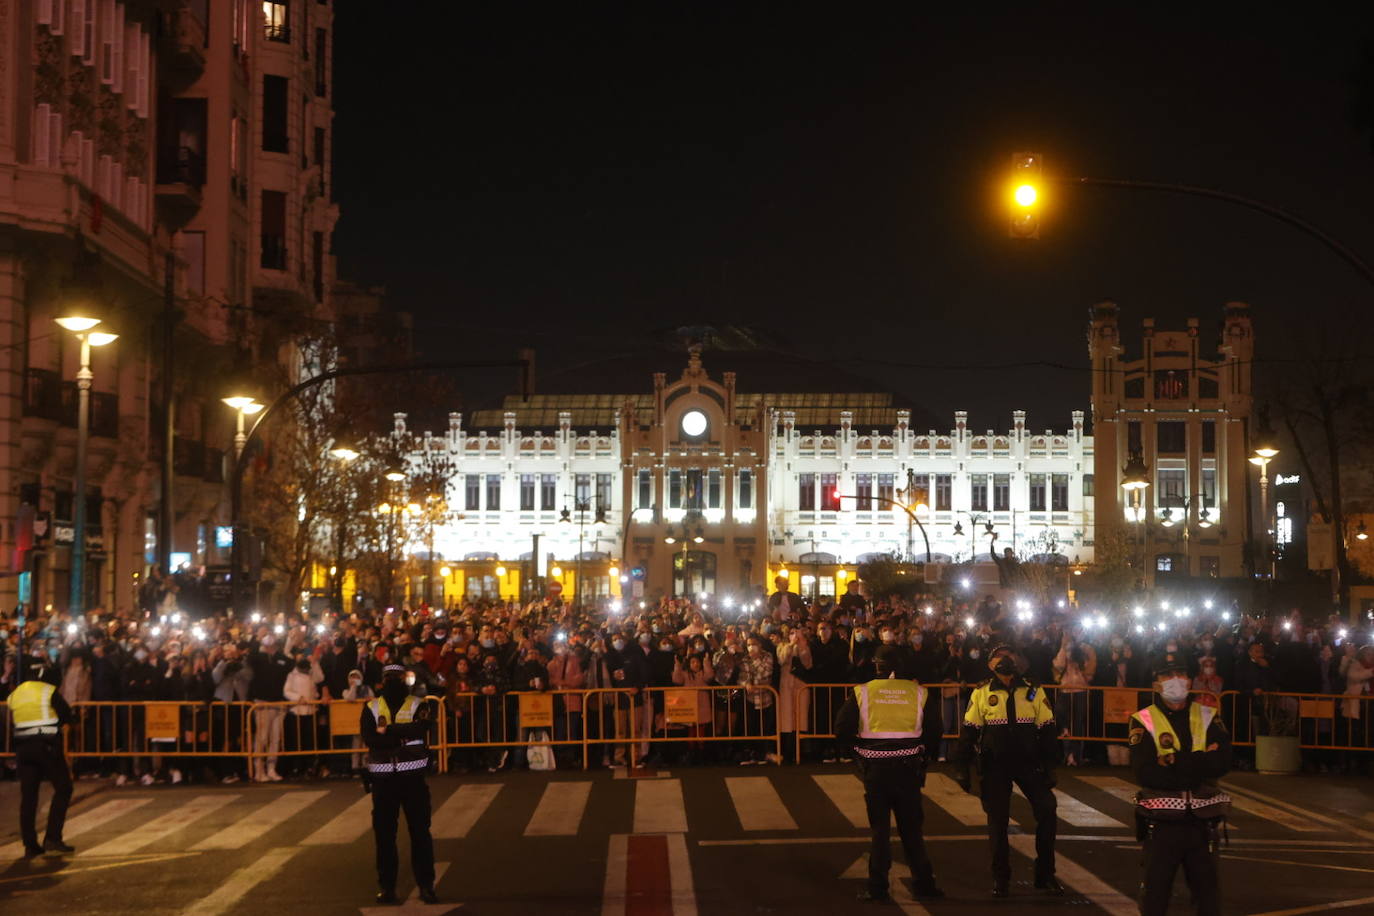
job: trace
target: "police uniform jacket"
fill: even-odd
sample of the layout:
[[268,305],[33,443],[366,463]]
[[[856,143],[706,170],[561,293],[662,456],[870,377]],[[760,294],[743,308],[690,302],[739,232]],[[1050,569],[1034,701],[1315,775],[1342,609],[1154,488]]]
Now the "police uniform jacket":
[[[427,741],[433,722],[419,716],[424,700],[408,695],[396,709],[392,709],[384,697],[378,697],[366,703],[361,714],[360,725],[361,736],[368,750],[365,761],[368,772],[375,777],[383,777],[425,769],[429,761]],[[386,732],[379,731],[379,726],[385,720]]]
[[835,735],[842,744],[853,747],[859,758],[882,759],[920,756],[941,739],[943,731],[940,694],[913,681],[896,678],[880,678],[853,686],[835,719]]
[[1013,761],[1051,768],[1057,763],[1059,751],[1053,710],[1041,685],[1018,676],[1006,686],[996,677],[980,683],[972,692],[964,717],[956,760],[968,764],[976,748],[985,765],[997,761]]
[[1148,819],[1173,819],[1190,814],[1200,818],[1219,817],[1229,808],[1230,800],[1214,783],[1230,770],[1231,739],[1214,708],[1190,701],[1180,709],[1174,710],[1157,703],[1136,712],[1130,719],[1129,742],[1133,772],[1142,790],[1137,799],[1137,812]]

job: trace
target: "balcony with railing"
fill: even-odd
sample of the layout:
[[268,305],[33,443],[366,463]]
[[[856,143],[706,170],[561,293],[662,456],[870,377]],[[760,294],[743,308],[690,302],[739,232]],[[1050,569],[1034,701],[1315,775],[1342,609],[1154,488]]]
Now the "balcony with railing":
[[[111,392],[92,391],[90,395],[90,406],[88,420],[89,435],[113,439],[118,437],[119,429],[119,408],[118,395]],[[70,428],[76,428],[78,421],[78,390],[75,381],[63,381],[61,385],[60,400],[60,421],[63,426]]]
[[206,3],[202,0],[178,0],[164,16],[165,27],[161,31],[161,45],[158,56],[162,66],[164,80],[172,93],[181,92],[204,73],[206,61]]
[[23,403],[24,416],[39,418],[52,421],[60,421],[62,417],[62,402],[61,381],[57,371],[31,367],[26,370]]

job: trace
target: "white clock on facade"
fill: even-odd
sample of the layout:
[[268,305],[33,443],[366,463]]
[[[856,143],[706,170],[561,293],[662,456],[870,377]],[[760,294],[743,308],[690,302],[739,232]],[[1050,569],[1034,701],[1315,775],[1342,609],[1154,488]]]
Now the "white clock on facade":
[[708,420],[705,414],[699,410],[689,410],[681,417],[681,431],[685,436],[694,438],[702,435],[706,432],[708,425]]

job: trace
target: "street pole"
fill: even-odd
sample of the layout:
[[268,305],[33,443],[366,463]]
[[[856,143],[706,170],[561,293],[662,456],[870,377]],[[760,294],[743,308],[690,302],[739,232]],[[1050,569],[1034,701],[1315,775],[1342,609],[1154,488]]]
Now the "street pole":
[[1258,462],[1260,469],[1261,525],[1262,546],[1264,550],[1265,563],[1271,583],[1273,579],[1273,572],[1272,549],[1270,545],[1270,536],[1268,498],[1268,486],[1267,467],[1270,459],[1263,458]]
[[84,612],[84,575],[86,544],[86,466],[89,429],[89,401],[93,375],[90,364],[91,354],[89,338],[86,333],[78,334],[80,347],[80,363],[77,375],[78,405],[73,517],[72,565],[70,582],[69,613],[74,617]]
[[[162,364],[161,391],[163,411],[162,423],[163,449],[161,472],[161,496],[158,519],[157,558],[164,575],[171,575],[170,560],[172,549],[174,518],[173,498],[174,486],[174,454],[175,420],[173,375],[174,371],[174,330],[176,314],[175,285],[175,255],[170,249],[165,255],[164,278],[164,308],[162,320]],[[238,537],[236,533],[230,558],[238,548]],[[231,592],[234,587],[233,572],[238,567],[231,565]]]

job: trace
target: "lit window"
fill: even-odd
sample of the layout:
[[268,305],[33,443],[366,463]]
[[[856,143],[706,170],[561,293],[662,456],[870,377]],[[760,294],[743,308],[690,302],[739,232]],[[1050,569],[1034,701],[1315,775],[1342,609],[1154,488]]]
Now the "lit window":
[[273,0],[264,0],[263,7],[265,36],[269,41],[290,42],[288,4],[284,2],[273,2]]

